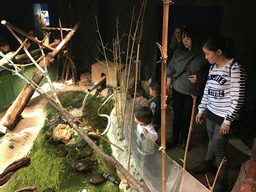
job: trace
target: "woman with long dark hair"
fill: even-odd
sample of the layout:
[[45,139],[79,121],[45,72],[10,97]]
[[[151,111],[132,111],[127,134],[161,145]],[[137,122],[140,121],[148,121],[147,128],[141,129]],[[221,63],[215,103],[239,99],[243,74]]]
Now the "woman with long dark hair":
[[182,42],[179,47],[174,53],[172,58],[168,65],[167,70],[167,93],[172,92],[172,105],[174,112],[173,127],[171,140],[167,142],[167,148],[171,148],[180,142],[181,142],[183,150],[184,148],[185,150],[192,110],[193,100],[191,95],[197,95],[198,93],[196,85],[189,80],[189,77],[197,72],[203,64],[205,60],[204,58],[204,54],[201,48],[202,42],[202,36],[201,31],[197,25],[189,25],[184,27],[182,31]]

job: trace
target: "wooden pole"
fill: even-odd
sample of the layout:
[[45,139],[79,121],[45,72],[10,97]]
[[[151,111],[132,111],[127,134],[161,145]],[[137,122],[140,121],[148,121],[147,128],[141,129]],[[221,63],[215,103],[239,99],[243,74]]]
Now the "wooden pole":
[[162,67],[161,70],[161,140],[162,160],[162,191],[165,192],[166,190],[166,141],[165,143],[166,137],[166,98],[167,100],[166,93],[166,72],[167,62],[166,64],[167,58],[167,49],[168,31],[169,15],[169,11],[170,3],[172,3],[172,1],[168,0],[163,0],[163,24],[162,43],[162,47],[158,42],[157,44],[160,50],[161,54]]
[[197,96],[193,96],[192,94],[193,102],[193,104],[191,118],[189,130],[187,141],[185,151],[183,162],[183,167],[184,171],[186,167],[186,162],[187,156],[189,145],[191,135],[194,122],[195,117],[195,113],[196,105]]
[[[30,85],[26,84],[21,92],[15,100],[2,119],[0,123],[0,125],[1,125],[9,129],[13,129],[21,119],[21,114],[31,98],[35,91]],[[76,24],[74,28],[70,31],[60,44],[51,52],[50,52],[46,55],[45,62],[44,59],[40,61],[39,66],[43,68],[45,64],[47,67],[59,51],[70,39],[77,29],[79,25],[80,24]],[[34,83],[39,84],[43,78],[43,74],[42,73],[37,67],[31,76],[31,81],[36,82]]]
[[7,27],[8,27],[13,30],[23,35],[29,39],[35,42],[44,47],[46,47],[51,50],[53,50],[55,49],[46,44],[41,41],[40,41],[29,34],[14,26],[8,22],[4,20],[2,20],[1,23],[2,24],[6,26]]
[[161,139],[162,159],[162,191],[165,192],[166,190],[166,98],[166,81],[167,53],[167,48],[168,32],[169,12],[170,0],[163,0],[163,20],[162,39],[162,46],[160,50],[161,52],[162,67],[161,68],[161,118]]
[[192,111],[190,124],[188,136],[187,140],[186,145],[184,156],[184,157],[183,161],[182,159],[180,159],[183,163],[183,167],[181,179],[181,184],[179,190],[180,191],[182,191],[182,188],[184,177],[183,178],[186,166],[186,162],[187,156],[189,145],[191,135],[194,122],[195,117],[195,113],[196,105],[197,96],[193,96],[192,94],[193,102]]
[[129,149],[128,164],[128,170],[129,172],[130,162],[131,154],[132,140],[132,136],[133,130],[132,132],[133,119],[135,104],[137,92],[137,85],[138,71],[139,55],[140,48],[140,44],[138,44],[137,49],[136,67],[135,82],[135,87],[134,94],[133,103],[131,115],[130,128],[130,134]]

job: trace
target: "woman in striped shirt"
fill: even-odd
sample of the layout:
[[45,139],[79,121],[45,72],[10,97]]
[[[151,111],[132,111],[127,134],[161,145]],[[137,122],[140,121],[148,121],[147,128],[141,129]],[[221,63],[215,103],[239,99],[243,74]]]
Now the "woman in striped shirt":
[[[209,140],[206,157],[204,159],[203,163],[199,166],[194,168],[194,173],[204,173],[212,170],[213,166],[213,159],[215,158],[218,167],[221,163],[222,159],[225,158],[225,148],[228,141],[228,137],[231,123],[238,118],[240,110],[243,104],[245,91],[246,78],[246,74],[242,66],[237,63],[233,58],[235,53],[235,49],[231,41],[227,38],[215,36],[208,39],[203,48],[206,58],[212,66],[210,68],[207,82],[204,90],[204,94],[201,103],[198,107],[199,110],[196,116],[196,123],[202,123],[204,114],[206,118],[206,124]],[[227,182],[227,162],[224,162],[220,171],[215,191],[226,191],[228,187]]]

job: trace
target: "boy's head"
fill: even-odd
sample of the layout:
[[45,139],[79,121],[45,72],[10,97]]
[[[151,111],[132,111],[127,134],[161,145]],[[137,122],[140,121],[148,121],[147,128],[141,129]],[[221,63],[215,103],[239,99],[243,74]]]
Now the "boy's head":
[[4,54],[7,53],[10,49],[10,45],[7,41],[3,40],[0,40],[0,52],[1,50]]
[[147,125],[151,123],[152,118],[153,114],[152,116],[152,111],[146,106],[140,106],[136,108],[134,114],[135,118],[135,122],[142,125]]
[[155,97],[161,94],[161,86],[159,82],[152,82],[152,84],[151,82],[149,86],[150,90],[150,95],[154,97]]

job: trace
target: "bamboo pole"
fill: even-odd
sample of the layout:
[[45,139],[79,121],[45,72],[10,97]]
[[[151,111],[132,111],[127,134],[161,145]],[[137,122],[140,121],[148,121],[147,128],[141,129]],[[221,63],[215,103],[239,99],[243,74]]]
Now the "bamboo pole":
[[131,151],[132,140],[132,136],[133,130],[132,132],[133,119],[135,104],[137,92],[137,82],[138,72],[138,68],[139,56],[140,44],[138,44],[137,48],[137,52],[136,67],[135,82],[135,88],[133,102],[132,110],[131,114],[130,129],[130,134],[129,149],[128,165],[128,172],[129,170],[130,165]]
[[162,159],[162,191],[165,192],[166,190],[166,98],[166,81],[167,53],[167,48],[168,32],[169,12],[169,8],[171,0],[163,0],[163,20],[162,39],[162,46],[160,50],[161,52],[162,67],[161,68],[161,118],[161,139]]
[[208,175],[204,175],[206,176],[207,183],[209,188],[211,192],[213,192],[217,179],[220,171],[223,165],[226,161],[225,157],[224,157],[221,162],[218,168],[218,170],[215,176],[214,181],[212,186],[210,186],[209,180],[207,176]]
[[193,102],[192,113],[191,118],[189,130],[188,137],[187,139],[185,151],[184,158],[182,161],[183,163],[183,168],[185,171],[186,165],[187,154],[188,152],[189,144],[192,131],[195,117],[195,113],[196,105],[197,96],[193,96],[192,94]]
[[182,187],[184,178],[184,174],[186,166],[187,155],[189,146],[190,140],[191,135],[194,123],[195,115],[196,104],[197,96],[193,96],[192,94],[193,102],[192,111],[190,124],[188,136],[187,140],[186,145],[184,156],[184,160],[180,159],[183,163],[183,167],[181,179],[181,184],[179,190],[180,191],[182,191]]

